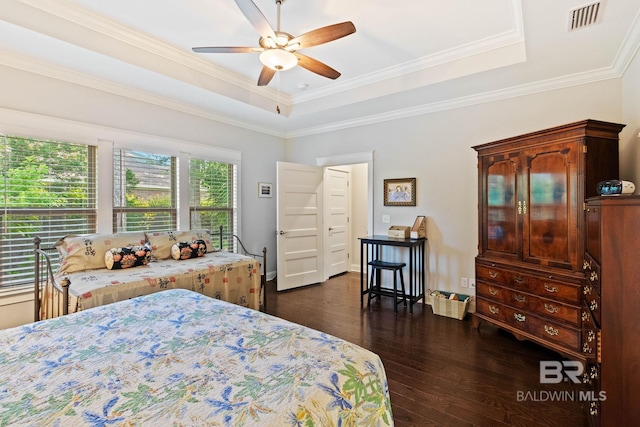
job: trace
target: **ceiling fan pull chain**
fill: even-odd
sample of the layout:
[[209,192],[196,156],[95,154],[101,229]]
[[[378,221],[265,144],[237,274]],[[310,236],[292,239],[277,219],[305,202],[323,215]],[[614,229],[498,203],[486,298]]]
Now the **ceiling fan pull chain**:
[[279,106],[280,96],[280,74],[282,73],[276,73],[277,86],[276,99],[276,110],[277,114],[281,114],[281,111]]

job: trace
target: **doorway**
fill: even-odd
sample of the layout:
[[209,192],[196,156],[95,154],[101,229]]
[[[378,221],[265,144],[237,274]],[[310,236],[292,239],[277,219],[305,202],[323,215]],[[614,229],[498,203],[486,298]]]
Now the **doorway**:
[[[278,290],[284,290],[324,281],[330,277],[330,270],[325,260],[330,259],[330,255],[325,256],[330,249],[324,242],[329,231],[326,223],[324,207],[324,183],[319,181],[317,189],[313,191],[313,185],[307,185],[303,193],[298,189],[292,188],[296,197],[280,197],[288,192],[284,191],[288,186],[299,187],[298,183],[290,182],[286,185],[284,179],[277,184],[278,206],[278,235],[277,250]],[[359,271],[360,261],[359,237],[373,233],[373,152],[367,152],[316,159],[316,167],[322,177],[326,168],[350,170],[349,198],[350,208],[347,242],[349,257],[346,263],[347,271]],[[308,166],[279,162],[279,166],[307,171],[304,176],[310,176],[313,172],[313,166]],[[289,205],[292,200],[304,202],[296,206]],[[315,204],[322,200],[322,208]],[[291,181],[288,176],[285,181]]]

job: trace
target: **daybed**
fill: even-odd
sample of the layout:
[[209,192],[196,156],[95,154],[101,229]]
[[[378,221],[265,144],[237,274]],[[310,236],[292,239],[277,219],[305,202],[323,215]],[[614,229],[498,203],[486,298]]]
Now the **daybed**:
[[[214,247],[210,233],[204,230],[149,232],[132,232],[113,234],[69,235],[57,241],[53,251],[40,248],[40,238],[35,238],[35,272],[34,295],[35,305],[34,320],[46,319],[167,289],[181,288],[199,292],[205,295],[254,309],[259,310],[264,300],[265,271],[260,274],[261,263],[253,256],[219,250]],[[57,253],[62,261],[54,273],[51,262],[51,253]],[[195,243],[201,249],[186,253],[187,247],[176,251],[175,246],[185,245]],[[264,264],[266,253],[266,247],[262,254]]]
[[50,426],[125,426],[384,426],[393,424],[387,381],[383,364],[377,355],[356,345],[318,331],[259,312],[185,290],[167,290],[0,332],[0,425]]

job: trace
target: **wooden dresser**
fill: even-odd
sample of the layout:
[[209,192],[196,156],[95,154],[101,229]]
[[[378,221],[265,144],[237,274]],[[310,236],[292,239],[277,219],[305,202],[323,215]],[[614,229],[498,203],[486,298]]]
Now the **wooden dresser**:
[[591,403],[590,412],[594,425],[611,426],[637,425],[640,415],[640,405],[638,401],[640,390],[640,322],[638,318],[640,311],[640,196],[608,196],[588,199],[586,211],[586,250],[583,267],[588,281],[585,290],[586,302],[595,321],[598,333],[600,350],[598,358],[590,364],[585,374],[585,380],[596,394],[606,393],[606,400]]
[[586,302],[584,293],[586,284],[583,268],[584,251],[585,200],[595,195],[598,181],[618,178],[618,135],[624,125],[591,120],[586,120],[473,147],[478,152],[479,194],[479,253],[476,259],[477,302],[474,325],[479,327],[483,320],[511,332],[520,339],[527,339],[554,350],[568,358],[586,363],[596,361],[598,327]]

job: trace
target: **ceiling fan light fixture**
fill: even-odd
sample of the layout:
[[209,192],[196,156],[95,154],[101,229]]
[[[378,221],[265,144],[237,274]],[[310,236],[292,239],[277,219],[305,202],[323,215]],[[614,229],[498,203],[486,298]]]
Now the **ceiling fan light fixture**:
[[292,53],[286,50],[279,48],[264,50],[260,55],[260,61],[266,66],[277,71],[282,71],[290,69],[296,66],[298,62],[298,58]]

